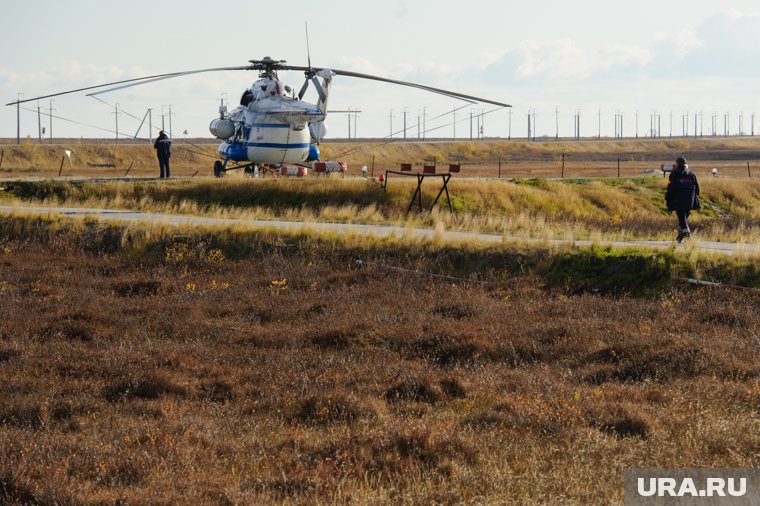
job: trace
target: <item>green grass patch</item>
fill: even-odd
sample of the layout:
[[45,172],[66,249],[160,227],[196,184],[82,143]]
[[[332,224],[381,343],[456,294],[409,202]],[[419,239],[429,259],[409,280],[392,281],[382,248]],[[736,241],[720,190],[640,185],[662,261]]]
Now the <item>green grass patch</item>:
[[667,254],[654,254],[635,251],[622,251],[609,248],[593,247],[589,250],[562,252],[550,257],[541,271],[551,285],[565,287],[574,292],[598,292],[608,294],[627,294],[644,295],[658,292],[669,282],[674,261],[673,257]]

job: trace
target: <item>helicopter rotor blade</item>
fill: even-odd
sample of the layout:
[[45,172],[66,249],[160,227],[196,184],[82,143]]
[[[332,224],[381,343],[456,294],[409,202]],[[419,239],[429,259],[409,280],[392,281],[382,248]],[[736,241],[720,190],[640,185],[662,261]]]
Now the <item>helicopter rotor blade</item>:
[[124,84],[119,86],[113,87],[87,94],[87,96],[94,96],[136,86],[150,83],[162,80],[202,73],[221,71],[246,70],[250,67],[225,67],[223,68],[216,68],[179,72],[160,76],[144,78],[139,82]]
[[[462,100],[476,102],[486,103],[502,107],[511,107],[511,105],[484,98],[464,94],[456,92],[405,81],[403,81],[350,71],[330,69],[336,75],[372,80],[411,87]],[[320,68],[289,66],[284,66],[283,69],[288,70],[299,70],[317,72],[324,69]]]
[[299,101],[300,100],[302,100],[307,90],[310,80],[308,77],[305,80],[303,85],[298,94]]
[[307,46],[307,63],[309,67],[310,69],[311,67],[310,52],[309,41],[308,22],[305,21],[306,44]]
[[[306,80],[299,94],[300,99],[306,91],[310,79],[315,73],[325,69],[320,68],[286,65],[284,61],[278,61],[271,65],[269,59],[260,61],[252,60],[251,65],[245,66],[211,68],[146,76],[79,88],[12,102],[4,105],[9,106],[68,94],[104,88],[108,89],[88,94],[90,96],[166,79],[188,75],[209,72],[245,70],[298,70],[306,72]],[[410,82],[392,79],[350,71],[330,69],[336,75],[365,79],[406,86],[466,101],[486,103],[502,107],[511,107],[510,105],[492,100]]]
[[167,79],[192,74],[207,72],[234,70],[248,70],[251,66],[240,66],[236,67],[230,67],[212,68],[197,70],[154,75],[117,81],[74,89],[47,95],[12,102],[4,105],[9,106],[69,94],[113,86],[120,85],[112,90],[105,90],[99,93],[106,92],[147,83],[163,79]]

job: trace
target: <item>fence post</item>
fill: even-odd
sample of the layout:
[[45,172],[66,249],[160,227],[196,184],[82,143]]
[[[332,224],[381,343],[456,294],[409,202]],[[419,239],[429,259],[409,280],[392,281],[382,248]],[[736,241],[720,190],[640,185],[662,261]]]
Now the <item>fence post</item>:
[[565,153],[562,153],[562,157],[561,172],[561,178],[564,179],[565,158]]
[[499,157],[498,160],[498,177],[500,180],[501,176],[501,157]]
[[372,178],[374,174],[375,162],[375,155],[373,155],[372,163],[371,168],[371,176]]
[[4,150],[3,150],[1,151],[0,152],[0,168],[2,167],[2,163],[4,158]]
[[750,162],[747,162],[748,173],[748,177],[750,178],[752,177],[751,175]]
[[617,177],[620,178],[620,157],[618,157],[617,162]]

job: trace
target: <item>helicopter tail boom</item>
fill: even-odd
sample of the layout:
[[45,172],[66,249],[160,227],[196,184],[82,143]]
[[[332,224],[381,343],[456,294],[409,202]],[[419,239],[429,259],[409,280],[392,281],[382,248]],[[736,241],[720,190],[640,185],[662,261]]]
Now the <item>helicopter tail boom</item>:
[[[331,69],[323,69],[318,71],[312,79],[319,96],[319,100],[317,106],[322,113],[326,115],[328,101],[332,78],[335,74]],[[323,79],[321,85],[316,77],[320,77]]]

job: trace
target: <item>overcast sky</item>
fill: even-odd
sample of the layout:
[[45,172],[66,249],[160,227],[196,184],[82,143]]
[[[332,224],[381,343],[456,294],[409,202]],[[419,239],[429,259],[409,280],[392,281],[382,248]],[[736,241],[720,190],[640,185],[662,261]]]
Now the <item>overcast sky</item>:
[[[372,1],[340,0],[269,2],[229,0],[222,3],[194,0],[174,1],[1,0],[0,5],[0,96],[3,104],[16,100],[18,92],[26,98],[143,75],[222,66],[238,66],[267,55],[305,66],[307,57],[304,23],[308,21],[313,65],[368,73],[435,86],[512,104],[511,136],[526,137],[528,111],[535,110],[538,135],[555,135],[555,108],[559,111],[559,135],[573,135],[573,114],[581,112],[581,135],[597,135],[601,118],[601,135],[613,135],[616,110],[624,114],[624,135],[634,135],[637,109],[640,136],[648,131],[653,110],[661,114],[661,134],[668,135],[673,114],[673,133],[680,136],[685,113],[693,133],[695,111],[703,111],[702,128],[706,134],[716,113],[722,134],[725,114],[729,114],[731,133],[738,132],[740,114],[745,132],[750,133],[753,113],[760,112],[760,5],[751,0],[706,1],[541,0],[515,2],[502,0]],[[172,128],[176,138],[186,129],[190,137],[209,136],[208,124],[215,116],[223,92],[233,104],[257,76],[247,71],[192,75],[99,96],[105,103],[78,94],[59,97],[52,103],[54,136],[109,137],[115,129],[114,104],[119,103],[119,131],[132,137],[147,109],[152,107],[154,131],[161,123],[161,112],[172,106]],[[331,110],[361,109],[356,127],[359,137],[388,135],[403,128],[404,109],[407,113],[407,138],[417,137],[417,120],[425,111],[429,138],[454,136],[453,114],[432,119],[461,106],[462,102],[403,87],[336,76],[329,105]],[[484,121],[485,136],[508,136],[510,115],[505,109],[488,114]],[[30,102],[21,113],[21,136],[38,137],[37,102]],[[492,106],[477,106],[456,112],[456,138],[470,138],[470,112],[490,111]],[[0,107],[0,137],[16,137],[16,107]],[[329,137],[346,137],[348,124],[346,114],[334,113],[327,118]],[[303,80],[302,73],[281,73],[280,78],[298,90]],[[43,126],[48,127],[49,100],[40,101]],[[755,133],[760,133],[760,118],[756,118]]]

